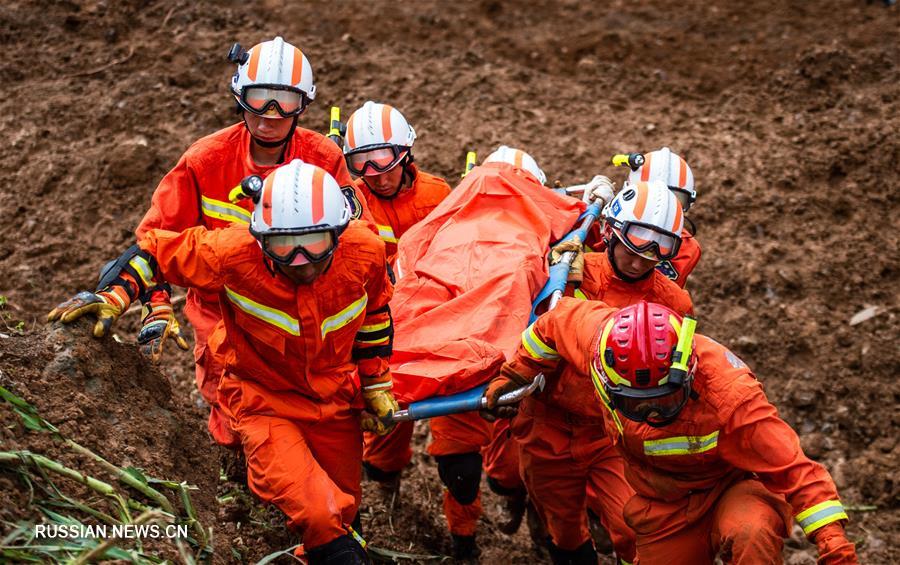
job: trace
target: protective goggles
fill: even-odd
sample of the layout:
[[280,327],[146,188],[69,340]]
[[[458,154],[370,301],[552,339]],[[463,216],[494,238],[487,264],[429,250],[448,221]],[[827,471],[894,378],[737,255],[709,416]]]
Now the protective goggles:
[[639,222],[627,221],[618,221],[613,218],[606,218],[615,230],[618,237],[631,251],[648,259],[659,261],[672,259],[677,256],[681,242],[681,238],[670,232],[653,225]]
[[381,174],[390,170],[399,164],[404,157],[408,154],[409,148],[393,145],[388,145],[376,148],[367,148],[346,154],[347,165],[350,172],[357,176],[371,176]]
[[650,389],[637,389],[625,387],[606,388],[612,406],[630,420],[651,425],[663,425],[670,422],[680,413],[690,396],[690,382],[686,385],[673,383]]
[[688,190],[680,187],[674,186],[667,186],[674,194],[679,201],[683,209],[687,210],[695,200],[695,194]]
[[291,117],[301,115],[309,101],[305,93],[296,89],[289,89],[282,86],[260,85],[245,87],[242,91],[239,98],[242,107],[254,114],[262,116],[275,117],[276,113],[282,117]]
[[335,235],[331,230],[298,234],[284,233],[278,233],[262,236],[261,245],[265,254],[278,264],[292,266],[321,262],[328,258],[334,251],[336,244]]

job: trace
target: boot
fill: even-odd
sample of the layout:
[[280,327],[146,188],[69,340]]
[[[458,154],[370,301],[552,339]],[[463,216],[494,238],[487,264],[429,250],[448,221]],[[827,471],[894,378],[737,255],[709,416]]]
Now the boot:
[[344,535],[336,538],[328,543],[306,550],[306,557],[309,565],[370,565],[371,562],[364,548],[350,535]]
[[487,481],[488,485],[492,492],[500,496],[503,501],[503,510],[501,518],[502,521],[498,524],[498,529],[503,533],[507,535],[514,535],[518,530],[525,514],[527,499],[527,490],[520,488],[513,488],[505,487],[488,474]]
[[476,558],[480,554],[480,550],[477,545],[476,540],[474,535],[470,536],[459,535],[451,533],[452,549],[452,555],[455,560],[468,560]]
[[526,512],[527,500],[527,496],[524,491],[510,496],[503,496],[503,513],[502,517],[503,521],[498,524],[498,529],[503,533],[507,535],[513,535],[518,531]]
[[372,481],[377,484],[382,495],[387,501],[394,501],[399,498],[402,471],[384,471],[367,462],[363,461],[362,465],[367,479]]
[[549,535],[533,503],[529,500],[526,504],[526,521],[530,536],[535,546],[541,548],[546,547]]
[[598,561],[598,557],[590,539],[574,550],[564,550],[555,545],[552,541],[548,542],[548,548],[553,565],[597,565]]
[[597,552],[604,555],[612,555],[614,548],[610,535],[606,529],[605,529],[598,516],[588,509],[588,521],[590,533],[594,541]]

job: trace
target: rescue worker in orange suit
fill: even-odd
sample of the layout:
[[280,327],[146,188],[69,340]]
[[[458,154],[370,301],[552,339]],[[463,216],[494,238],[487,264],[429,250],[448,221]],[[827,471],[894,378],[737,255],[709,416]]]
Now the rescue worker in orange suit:
[[123,255],[112,283],[94,293],[83,292],[57,307],[48,317],[68,323],[90,312],[99,318],[93,334],[102,337],[126,308],[161,277],[180,285],[217,294],[223,313],[209,342],[226,365],[218,390],[219,405],[240,439],[247,461],[249,487],[262,499],[279,507],[288,516],[288,525],[301,533],[309,563],[368,563],[364,543],[352,527],[360,501],[361,428],[382,434],[390,430],[389,416],[397,409],[388,362],[394,335],[388,303],[393,291],[386,267],[383,244],[363,222],[351,221],[351,211],[337,181],[321,168],[295,160],[265,178],[249,177],[243,190],[256,203],[249,224],[218,230],[195,227],[179,232],[153,229]]
[[415,164],[411,149],[416,138],[415,131],[400,112],[391,106],[368,101],[353,113],[347,123],[347,129],[344,139],[344,151],[349,171],[356,176],[356,188],[363,194],[380,236],[385,243],[389,263],[393,264],[397,251],[398,241],[407,230],[428,215],[450,192],[450,186],[441,178],[421,171]]
[[[253,204],[248,200],[233,202],[229,195],[246,176],[257,175],[264,178],[279,166],[298,158],[324,169],[336,179],[353,209],[354,219],[366,216],[363,200],[354,191],[352,180],[339,149],[323,135],[297,126],[298,119],[315,97],[316,92],[311,65],[298,48],[277,37],[245,52],[236,43],[228,58],[239,65],[229,87],[242,117],[240,122],[201,139],[189,147],[177,164],[162,180],[153,195],[150,208],[136,229],[136,237],[141,240],[152,228],[179,232],[198,225],[211,229],[249,224]],[[234,446],[238,439],[227,426],[217,407],[215,390],[222,371],[221,362],[210,355],[206,340],[222,315],[216,293],[190,288],[183,311],[195,331],[196,384],[210,408],[209,430],[217,443]],[[162,280],[144,303],[143,322],[138,341],[153,358],[158,358],[166,338],[173,336],[181,348],[188,349],[173,315],[168,284]]]
[[626,463],[626,477],[636,492],[624,508],[624,519],[636,533],[638,558],[641,565],[714,563],[717,558],[733,563],[781,563],[783,541],[794,518],[818,548],[820,564],[858,563],[853,544],[846,539],[843,524],[848,520],[829,472],[803,454],[796,432],[780,418],[749,367],[728,349],[709,338],[693,333],[695,322],[662,305],[642,301],[617,311],[599,303],[563,299],[557,308],[539,319],[529,330],[543,356],[537,358],[524,346],[490,387],[489,405],[503,391],[530,381],[537,372],[550,372],[563,361],[591,378],[598,394],[592,399],[603,408],[605,426]]
[[[685,160],[667,147],[645,154],[643,163],[629,172],[628,182],[633,183],[659,180],[665,183],[678,199],[685,214],[696,200],[693,172]],[[670,260],[662,261],[656,268],[684,289],[690,274],[699,262],[701,255],[701,247],[695,236],[697,226],[685,215],[685,229],[682,234],[682,241],[678,255]]]
[[[454,557],[458,559],[472,558],[479,553],[475,537],[478,521],[482,513],[480,486],[483,463],[481,451],[491,440],[492,425],[474,413],[468,413],[430,419],[432,439],[426,450],[435,457],[440,477],[445,486],[443,508],[451,535]],[[367,476],[389,491],[396,491],[399,487],[400,474],[411,458],[410,441],[414,426],[402,424],[396,427],[395,432],[380,438],[367,437],[364,461]],[[534,176],[542,185],[546,180],[533,158],[521,151],[502,146],[483,162],[505,162],[522,169],[523,174]],[[348,125],[348,139],[353,123]],[[357,122],[355,116],[350,122]]]
[[[533,506],[528,501],[527,492],[519,472],[518,446],[511,438],[508,419],[498,419],[493,425],[491,441],[482,451],[487,482],[492,491],[502,497],[504,503],[502,520],[498,525],[499,530],[508,535],[514,534],[518,529],[527,511],[529,533],[536,544],[545,545],[547,534]],[[524,169],[532,173],[542,184],[546,184],[546,176],[531,156],[519,150],[502,145],[488,160],[505,162]],[[603,205],[614,197],[612,182],[606,177],[598,175],[584,185],[580,185],[570,188],[583,191],[585,201],[599,201]],[[597,221],[589,236],[589,241],[602,238]],[[559,254],[553,255],[558,259]],[[564,189],[552,189],[560,191]]]
[[[520,472],[528,492],[550,535],[549,551],[555,564],[596,563],[597,555],[590,535],[586,507],[594,513],[609,534],[617,557],[628,564],[635,559],[634,534],[622,519],[622,508],[634,492],[625,479],[623,461],[604,428],[602,409],[593,399],[593,391],[587,376],[577,366],[562,364],[557,372],[547,374],[548,382],[544,393],[526,399],[509,427],[519,449]],[[627,184],[604,208],[606,253],[588,253],[574,261],[573,271],[583,271],[583,281],[577,293],[580,298],[620,307],[645,299],[666,304],[681,314],[693,311],[689,295],[655,269],[657,263],[677,254],[683,222],[682,210],[673,194],[659,181],[648,183]],[[523,335],[522,347],[537,363],[551,356],[529,328]],[[576,272],[574,279],[582,279],[582,273]],[[564,246],[554,248],[554,254]]]

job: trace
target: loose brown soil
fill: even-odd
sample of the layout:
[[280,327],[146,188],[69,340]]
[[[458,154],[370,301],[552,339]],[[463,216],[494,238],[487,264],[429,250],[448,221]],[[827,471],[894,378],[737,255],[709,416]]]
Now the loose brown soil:
[[[294,543],[276,513],[242,501],[215,507],[218,452],[208,444],[191,382],[191,355],[169,353],[161,376],[124,345],[80,339],[58,329],[42,330],[42,317],[57,301],[94,284],[100,265],[127,246],[157,182],[192,141],[236,120],[226,91],[231,69],[223,57],[233,40],[250,45],[279,33],[302,48],[315,67],[319,96],[301,124],[322,131],[330,104],[349,111],[371,98],[400,107],[419,132],[415,156],[424,169],[456,179],[468,149],[485,155],[502,142],[529,150],[552,179],[575,183],[597,173],[624,176],[605,164],[612,153],[669,146],[687,158],[696,173],[699,201],[692,213],[705,254],[690,284],[704,332],[729,345],[754,368],[783,415],[800,433],[805,451],[830,468],[846,505],[875,511],[852,510],[849,531],[866,563],[900,562],[900,487],[895,476],[898,462],[900,347],[898,260],[900,160],[900,20],[897,9],[858,0],[807,2],[579,2],[288,2],[64,1],[37,0],[0,6],[0,34],[5,53],[0,69],[5,112],[1,114],[0,293],[10,298],[3,324],[26,321],[26,335],[0,339],[2,379],[75,439],[125,464],[198,485],[198,505],[217,534],[217,558],[232,562],[231,547],[251,560]],[[389,520],[384,500],[366,483],[363,516],[367,536],[375,545],[422,555],[448,552],[435,468],[427,456],[419,452],[406,475],[399,507]],[[510,539],[494,532],[498,500],[489,494],[481,530],[482,562],[537,560],[524,531]],[[11,477],[0,475],[3,519],[28,513]],[[15,427],[2,431],[2,447],[55,448]],[[810,547],[792,541],[786,555],[793,564],[812,563]],[[877,316],[851,327],[853,314],[877,306]],[[118,331],[129,342],[136,315]]]

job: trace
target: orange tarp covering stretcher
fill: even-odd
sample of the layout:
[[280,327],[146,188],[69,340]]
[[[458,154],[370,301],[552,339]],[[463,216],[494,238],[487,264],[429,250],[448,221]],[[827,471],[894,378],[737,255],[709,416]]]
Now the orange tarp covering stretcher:
[[493,163],[474,168],[462,182],[429,216],[409,230],[400,241],[397,265],[398,279],[391,305],[396,333],[391,360],[395,395],[401,404],[467,390],[492,378],[520,341],[521,332],[527,327],[532,301],[548,279],[546,256],[549,245],[567,235],[585,207],[583,203],[545,188],[524,171],[502,163]]

